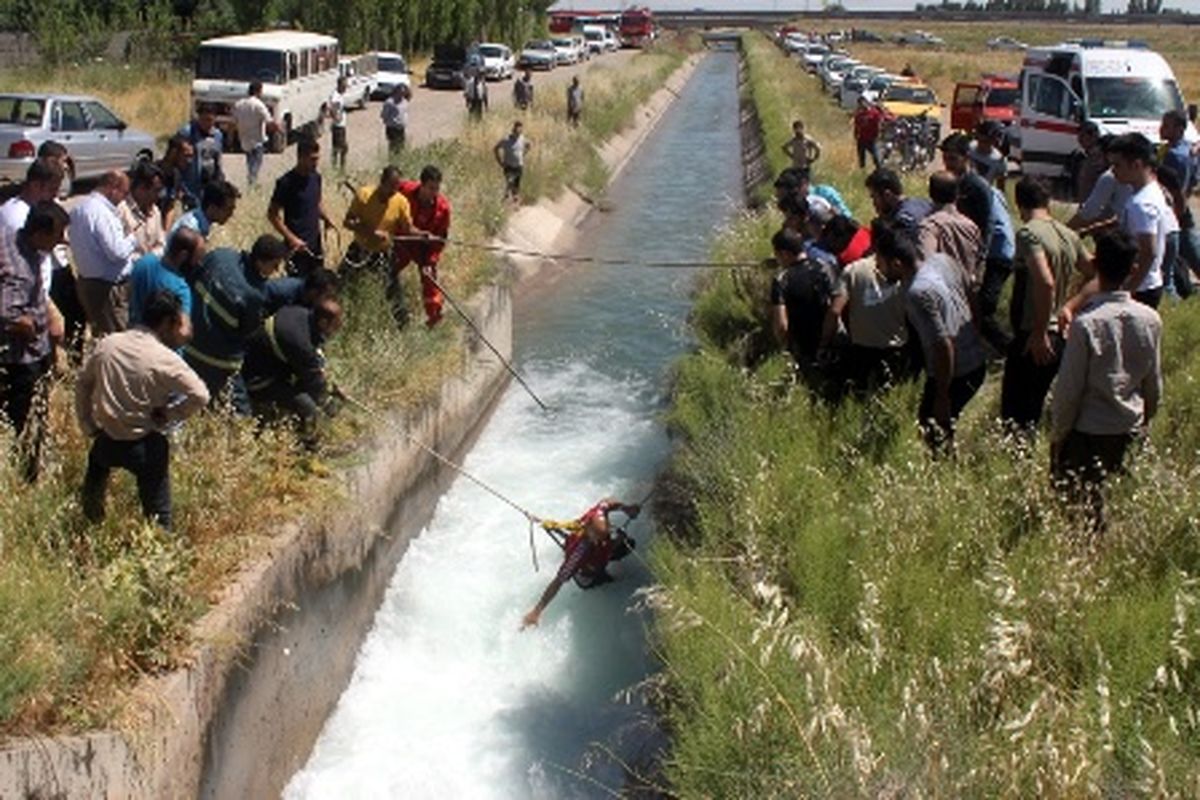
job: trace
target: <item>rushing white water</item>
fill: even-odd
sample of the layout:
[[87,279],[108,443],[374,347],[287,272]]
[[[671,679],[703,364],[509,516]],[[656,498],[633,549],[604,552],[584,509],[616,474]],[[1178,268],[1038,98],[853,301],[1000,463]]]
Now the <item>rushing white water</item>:
[[[533,573],[525,519],[462,478],[443,497],[429,526],[414,540],[398,568],[358,659],[354,676],[306,764],[285,789],[286,798],[538,798],[609,796],[624,784],[623,764],[645,760],[645,749],[661,744],[650,714],[636,699],[626,703],[617,696],[653,672],[640,611],[630,608],[633,591],[648,580],[644,564],[632,557],[610,568],[619,581],[585,593],[569,583],[548,609],[539,628],[521,632],[518,624],[556,570],[562,554],[548,536],[536,534],[541,573]],[[517,348],[520,366],[538,392],[556,411],[544,415],[517,386],[511,386],[463,465],[542,517],[573,518],[606,494],[634,503],[647,493],[669,447],[659,419],[670,361],[686,346],[685,322],[692,272],[612,267],[572,271],[518,310]],[[610,195],[616,208],[585,232],[582,248],[603,257],[657,259],[704,258],[713,229],[732,211],[740,177],[734,56],[722,53],[708,58]],[[630,530],[642,540],[652,521],[642,518]]]

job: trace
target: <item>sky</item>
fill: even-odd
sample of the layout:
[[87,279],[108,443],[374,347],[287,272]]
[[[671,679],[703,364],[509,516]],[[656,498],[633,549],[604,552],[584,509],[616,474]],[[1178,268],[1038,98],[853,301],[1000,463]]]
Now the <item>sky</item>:
[[[614,9],[630,5],[648,6],[652,9],[687,10],[701,8],[717,10],[736,9],[793,10],[802,11],[807,10],[818,11],[822,6],[821,0],[634,0],[559,0],[555,8],[587,10]],[[842,0],[842,4],[850,11],[889,10],[911,10],[918,0]],[[1167,0],[1166,7],[1200,13],[1200,0]],[[1123,10],[1127,5],[1127,0],[1102,0],[1105,12]],[[927,4],[939,0],[923,0]]]

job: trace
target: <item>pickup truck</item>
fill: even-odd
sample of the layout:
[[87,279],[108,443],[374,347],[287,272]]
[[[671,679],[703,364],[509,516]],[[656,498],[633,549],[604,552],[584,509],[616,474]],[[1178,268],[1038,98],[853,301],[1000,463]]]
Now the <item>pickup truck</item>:
[[377,68],[374,54],[365,55],[343,57],[339,59],[339,77],[346,79],[347,87],[345,94],[347,98],[348,104],[361,109],[366,107],[371,97],[376,91],[375,73]]

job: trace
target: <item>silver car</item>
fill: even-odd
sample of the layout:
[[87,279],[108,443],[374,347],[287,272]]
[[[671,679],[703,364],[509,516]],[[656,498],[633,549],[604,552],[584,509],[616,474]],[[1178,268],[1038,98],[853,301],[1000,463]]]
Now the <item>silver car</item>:
[[51,139],[66,146],[70,160],[70,180],[77,181],[95,178],[110,170],[126,170],[138,159],[153,158],[156,142],[150,134],[130,128],[111,110],[95,97],[73,95],[0,93],[0,180],[21,181],[41,144]]

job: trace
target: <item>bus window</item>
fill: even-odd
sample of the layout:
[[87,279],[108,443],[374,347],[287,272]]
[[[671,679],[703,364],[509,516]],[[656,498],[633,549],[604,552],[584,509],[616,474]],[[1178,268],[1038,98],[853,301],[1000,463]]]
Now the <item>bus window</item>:
[[197,52],[196,71],[196,78],[248,82],[256,80],[266,83],[283,83],[282,60],[280,53],[276,51],[214,46],[201,46]]
[[296,80],[299,76],[299,62],[298,55],[291,51],[288,55],[288,81]]

